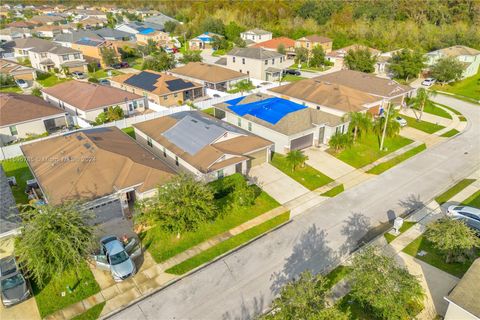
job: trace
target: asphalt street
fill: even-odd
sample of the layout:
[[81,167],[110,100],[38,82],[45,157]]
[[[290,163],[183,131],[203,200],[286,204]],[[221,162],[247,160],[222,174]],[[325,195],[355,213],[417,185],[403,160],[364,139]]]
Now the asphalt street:
[[268,308],[280,286],[306,269],[321,271],[334,265],[354,248],[372,227],[427,203],[437,195],[480,167],[480,107],[448,97],[438,95],[435,99],[441,103],[455,107],[467,117],[469,122],[466,130],[458,136],[435,146],[387,171],[383,174],[320,204],[295,218],[291,223],[166,288],[114,315],[111,319],[248,319]]

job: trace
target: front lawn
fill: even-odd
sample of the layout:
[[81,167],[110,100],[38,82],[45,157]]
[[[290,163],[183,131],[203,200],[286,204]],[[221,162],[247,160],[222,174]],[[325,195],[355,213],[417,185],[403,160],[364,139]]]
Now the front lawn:
[[417,119],[403,115],[402,114],[402,118],[404,118],[407,122],[408,126],[427,133],[432,134],[444,128],[446,127],[440,125],[429,122],[423,121],[418,121]]
[[210,261],[223,254],[240,246],[274,228],[288,221],[290,217],[290,212],[288,211],[265,222],[249,229],[222,242],[212,247],[185,261],[166,270],[166,272],[178,275],[181,275],[201,265]]
[[89,309],[85,312],[72,318],[71,320],[94,320],[98,319],[106,303],[107,302],[103,302],[101,303],[96,305]]
[[440,195],[435,198],[435,201],[440,205],[441,205],[449,200],[454,196],[471,184],[476,180],[474,179],[463,179],[456,184],[452,187]]
[[58,84],[72,80],[69,78],[60,78],[55,75],[49,75],[45,77],[38,77],[36,81],[44,87],[51,87]]
[[[34,281],[32,281],[32,288],[40,314],[43,319],[46,316],[93,295],[100,292],[100,288],[86,263],[85,262],[78,276],[78,280],[74,272],[67,272],[57,275],[57,277],[53,279],[42,289],[38,288]],[[71,293],[68,292],[67,285],[72,291]]]
[[339,185],[334,187],[326,192],[322,193],[321,196],[330,197],[334,197],[339,194],[343,192],[344,190],[344,185],[342,184]]
[[33,179],[33,176],[27,164],[26,159],[22,156],[13,158],[2,161],[1,164],[7,177],[15,176],[17,185],[12,187],[12,191],[17,204],[28,204],[28,197],[25,193],[26,183],[27,180]]
[[459,131],[455,129],[452,129],[448,131],[441,135],[441,137],[450,137],[454,136],[459,133]]
[[294,171],[287,161],[285,156],[275,153],[272,157],[271,164],[284,173],[310,190],[314,190],[333,181],[334,180],[327,176],[310,166],[305,163],[303,167],[299,165]]
[[377,160],[413,142],[412,140],[401,136],[397,136],[392,138],[385,137],[384,150],[379,150],[380,142],[380,138],[372,133],[359,138],[351,147],[337,153],[332,149],[326,150],[332,155],[350,165],[356,168],[360,168]]
[[127,128],[122,129],[122,131],[130,136],[134,139],[136,138],[135,134],[134,129],[133,127],[125,127]]
[[[405,220],[402,226],[399,230],[400,234],[399,235],[403,233],[409,229],[414,225],[416,224],[416,222],[406,221]],[[392,242],[394,239],[398,237],[399,236],[396,236],[387,232],[387,233],[384,234],[384,236],[387,242],[388,243]]]
[[367,173],[374,174],[380,174],[400,163],[404,161],[426,149],[426,146],[427,145],[423,144],[411,149],[404,153],[394,158],[380,164],[367,171]]
[[135,57],[132,57],[124,59],[125,62],[128,62],[130,67],[134,69],[141,70],[142,70],[143,60],[140,56],[140,58]]
[[288,74],[282,77],[282,82],[294,82],[299,81],[307,78],[304,77],[295,75]]
[[434,90],[442,91],[473,99],[479,101],[480,99],[480,70],[476,75],[465,79],[464,80],[445,85],[436,85],[431,88]]
[[[403,249],[403,253],[404,252],[435,267],[436,267],[455,276],[461,278],[468,269],[472,263],[473,263],[474,259],[470,259],[464,263],[446,263],[444,257],[440,251],[434,248],[432,244],[422,235],[416,239]],[[420,256],[416,254],[421,251],[425,251],[427,255]],[[480,256],[480,255],[477,249],[476,257]]]
[[201,111],[212,116],[214,116],[214,109],[212,106],[211,108],[204,109]]
[[4,87],[0,88],[0,93],[22,93],[23,91],[20,87],[16,86],[11,86],[13,87]]
[[114,69],[109,70],[101,69],[94,72],[89,72],[89,77],[94,77],[92,78],[100,79],[109,77],[108,72],[109,71],[111,72],[111,76],[116,76],[121,74],[123,73],[119,71]]
[[472,195],[468,198],[462,202],[462,205],[471,206],[476,208],[480,208],[480,191],[478,191]]
[[[432,103],[431,104],[427,104],[424,108],[424,112],[448,119],[452,119],[451,115],[448,112]],[[419,111],[417,108],[416,110],[419,112]]]
[[[250,187],[255,188],[258,195],[253,206],[228,209],[225,196],[214,201],[223,212],[218,219],[212,222],[201,224],[196,231],[182,233],[179,239],[176,234],[165,231],[159,224],[141,234],[140,236],[145,246],[153,256],[154,260],[158,263],[162,262],[186,250],[215,236],[223,233],[279,206],[280,204],[266,193],[260,190],[255,184]],[[211,184],[214,189],[222,182],[216,181]],[[232,177],[232,176],[223,179]]]

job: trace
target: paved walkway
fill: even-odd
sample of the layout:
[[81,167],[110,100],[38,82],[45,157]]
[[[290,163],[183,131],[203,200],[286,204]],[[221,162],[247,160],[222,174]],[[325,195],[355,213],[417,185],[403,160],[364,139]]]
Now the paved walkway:
[[[114,281],[109,273],[96,269],[94,266],[90,265],[95,278],[99,284],[101,291],[94,295],[67,307],[47,317],[47,319],[69,319],[84,312],[99,303],[106,302],[105,306],[102,311],[101,315],[106,315],[133,302],[152,292],[157,291],[173,281],[184,277],[171,274],[165,272],[165,270],[185,261],[210,248],[230,238],[271,219],[289,210],[282,205],[227,231],[189,249],[157,265],[147,251],[144,252],[143,259],[136,275],[128,279],[118,283]],[[5,317],[0,319],[25,319],[24,312],[22,312],[20,317]],[[38,313],[36,305],[32,309]],[[30,299],[33,303],[35,303],[35,299]]]
[[269,163],[265,163],[261,165],[253,167],[250,171],[248,175],[250,179],[281,204],[284,204],[290,201],[310,192],[309,190]]

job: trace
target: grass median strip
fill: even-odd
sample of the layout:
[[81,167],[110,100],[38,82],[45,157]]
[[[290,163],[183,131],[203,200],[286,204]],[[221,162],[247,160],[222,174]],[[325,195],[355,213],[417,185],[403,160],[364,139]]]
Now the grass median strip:
[[[431,114],[448,119],[452,119],[452,117],[448,112],[443,109],[439,107],[434,104],[427,104],[424,108],[424,112]],[[413,108],[416,109],[418,112],[418,109],[417,108]]]
[[475,179],[464,179],[455,184],[454,186],[435,198],[436,202],[440,205],[446,202],[452,198],[454,196],[464,189],[475,181]]
[[343,192],[344,190],[344,186],[345,185],[341,184],[337,186],[336,186],[329,190],[324,193],[321,194],[321,196],[329,197],[333,197]]
[[455,129],[451,129],[453,130],[450,130],[441,135],[441,137],[450,137],[454,136],[459,133],[459,131]]
[[98,319],[106,303],[107,302],[103,302],[101,303],[96,305],[89,309],[85,312],[72,318],[71,320],[94,320]]
[[434,123],[423,121],[418,121],[417,119],[410,117],[402,115],[402,116],[407,122],[408,126],[413,128],[427,133],[432,134],[446,127]]
[[476,192],[468,198],[462,202],[462,205],[471,206],[476,208],[480,208],[480,191],[478,191]]
[[392,242],[395,239],[401,234],[408,230],[409,229],[414,225],[416,224],[416,222],[406,221],[405,220],[402,226],[399,230],[400,234],[396,236],[387,232],[387,233],[384,234],[384,236],[387,242],[388,243]]
[[210,261],[219,256],[243,244],[289,220],[291,212],[287,211],[261,224],[251,228],[216,245],[189,259],[181,263],[166,270],[167,273],[181,275],[205,263]]
[[394,158],[380,164],[367,171],[367,173],[372,174],[380,174],[400,163],[404,161],[426,149],[426,145],[422,144]]

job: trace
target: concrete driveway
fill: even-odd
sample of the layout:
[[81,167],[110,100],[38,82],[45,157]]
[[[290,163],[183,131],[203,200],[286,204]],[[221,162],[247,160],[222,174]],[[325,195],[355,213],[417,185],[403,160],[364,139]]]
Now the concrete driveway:
[[309,190],[282,172],[270,164],[266,163],[252,168],[248,175],[250,179],[281,204],[283,204],[292,200],[309,192]]
[[338,159],[326,152],[318,148],[309,148],[304,150],[304,154],[308,156],[307,164],[331,178],[335,180],[347,174],[356,170],[355,168]]

